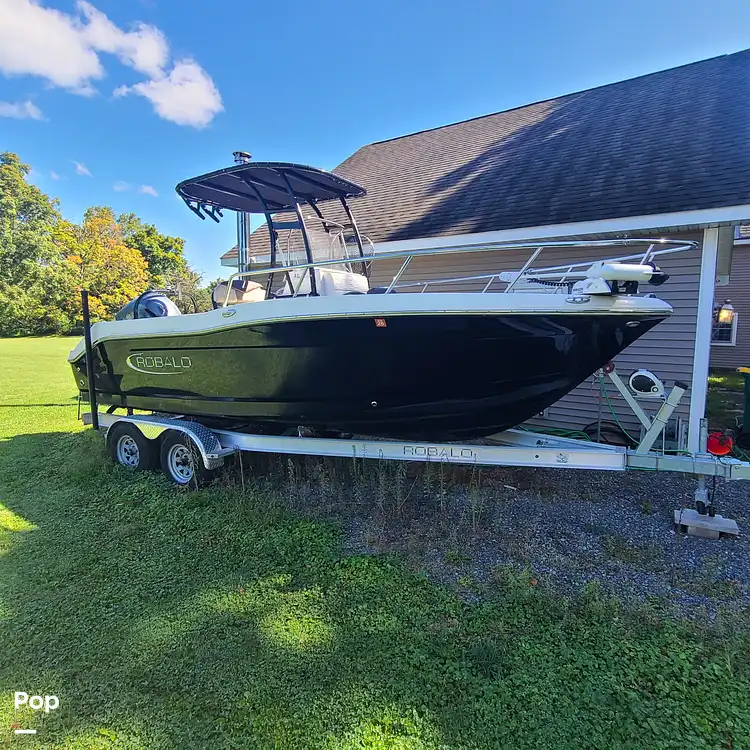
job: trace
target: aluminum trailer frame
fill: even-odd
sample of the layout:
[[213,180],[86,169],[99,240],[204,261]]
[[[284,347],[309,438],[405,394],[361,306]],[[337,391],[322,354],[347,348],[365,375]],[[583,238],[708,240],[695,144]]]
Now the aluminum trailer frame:
[[[98,413],[99,429],[107,432],[116,423],[125,422],[135,425],[148,438],[156,438],[165,430],[175,430],[189,436],[195,444],[207,469],[219,468],[226,456],[239,452],[250,452],[423,462],[487,466],[506,466],[620,471],[635,470],[670,471],[704,477],[718,477],[727,480],[750,480],[750,463],[727,457],[717,457],[707,453],[691,455],[667,455],[654,452],[642,453],[622,447],[582,441],[515,429],[508,430],[488,440],[463,444],[410,442],[361,438],[339,439],[258,435],[206,427],[196,420],[168,415],[122,415]],[[92,415],[88,412],[82,415],[85,424],[92,424]]]

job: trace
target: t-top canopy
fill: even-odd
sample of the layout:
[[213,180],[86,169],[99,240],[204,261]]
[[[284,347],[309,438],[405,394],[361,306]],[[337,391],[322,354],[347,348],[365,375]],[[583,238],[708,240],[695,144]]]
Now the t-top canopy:
[[364,188],[327,171],[308,166],[287,163],[265,162],[248,162],[182,181],[177,185],[176,190],[190,208],[200,215],[201,208],[217,221],[217,211],[210,209],[228,209],[240,212],[255,213],[267,213],[293,209],[296,203],[315,203],[329,200],[363,196],[367,193]]

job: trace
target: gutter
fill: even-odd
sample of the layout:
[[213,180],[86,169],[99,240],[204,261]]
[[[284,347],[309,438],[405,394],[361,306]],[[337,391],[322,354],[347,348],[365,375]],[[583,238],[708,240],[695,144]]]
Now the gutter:
[[[737,225],[750,220],[750,204],[742,204],[734,206],[618,218],[531,227],[524,227],[480,233],[474,233],[374,243],[375,253],[446,247],[458,247],[471,245],[501,243],[606,234],[610,235],[638,231],[684,231],[729,225]],[[236,267],[237,261],[235,256],[221,259],[221,266]],[[260,263],[269,263],[269,254],[255,256],[254,261]]]

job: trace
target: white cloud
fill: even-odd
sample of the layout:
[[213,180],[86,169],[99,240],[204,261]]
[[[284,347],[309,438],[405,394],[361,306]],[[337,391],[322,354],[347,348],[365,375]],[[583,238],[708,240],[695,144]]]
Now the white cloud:
[[76,12],[69,14],[42,6],[38,0],[0,0],[0,71],[7,76],[30,75],[41,77],[51,84],[79,94],[88,95],[95,93],[94,83],[106,75],[98,53],[114,54],[123,64],[146,76],[145,80],[130,86],[115,87],[114,94],[135,93],[149,100],[160,117],[181,125],[204,127],[223,109],[221,97],[212,79],[198,63],[189,59],[178,60],[170,66],[170,52],[168,40],[157,27],[138,22],[127,32],[111,22],[108,17],[86,0],[77,0]]
[[139,192],[143,194],[149,195],[153,197],[158,197],[158,193],[155,188],[149,185],[140,185]]
[[54,171],[50,171],[50,175],[51,179],[56,180],[60,180],[61,178],[59,174],[58,174]]
[[8,102],[0,102],[0,117],[6,117],[18,119],[32,119],[39,120],[43,119],[42,113],[32,102],[28,101],[14,103]]
[[93,92],[91,81],[104,77],[104,70],[95,51],[84,41],[76,18],[54,9],[44,7],[31,0],[0,0],[0,68],[6,76],[21,75],[35,75],[46,79],[54,85],[81,93]]
[[137,22],[133,31],[127,32],[121,30],[92,5],[84,0],[79,0],[78,7],[87,22],[81,32],[83,39],[96,50],[117,55],[124,64],[148,76],[161,76],[169,60],[169,45],[166,38],[158,28]]
[[113,190],[117,192],[127,191],[131,187],[129,183],[122,181],[117,181],[113,186]]
[[139,83],[129,87],[123,86],[117,88],[113,94],[120,96],[130,93],[135,93],[149,100],[160,117],[178,124],[202,128],[209,124],[215,115],[224,110],[220,94],[213,81],[199,65],[190,59],[177,61],[168,75]]
[[75,170],[78,175],[87,176],[91,177],[92,175],[88,168],[82,163],[77,161],[73,161],[75,166]]

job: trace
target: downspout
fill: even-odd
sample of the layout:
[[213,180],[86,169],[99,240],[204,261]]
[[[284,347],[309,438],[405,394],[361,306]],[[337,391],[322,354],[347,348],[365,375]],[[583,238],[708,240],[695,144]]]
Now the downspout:
[[696,326],[689,418],[688,443],[688,451],[694,455],[701,451],[701,421],[705,415],[707,396],[713,317],[713,307],[715,291],[715,278],[718,252],[719,228],[706,228],[703,233]]

